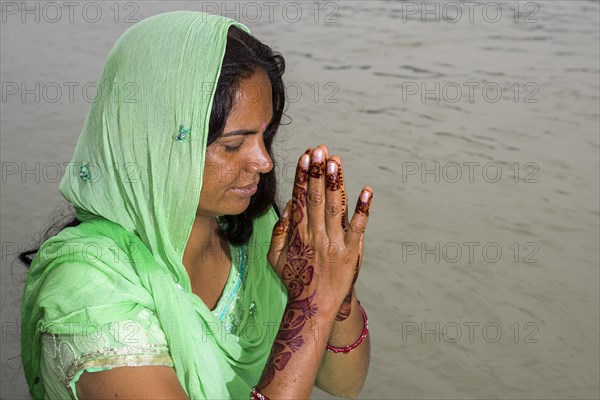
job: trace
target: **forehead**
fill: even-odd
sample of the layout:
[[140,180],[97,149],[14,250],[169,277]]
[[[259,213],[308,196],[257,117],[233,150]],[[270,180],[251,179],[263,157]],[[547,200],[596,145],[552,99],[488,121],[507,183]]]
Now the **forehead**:
[[244,120],[250,122],[254,120],[260,120],[260,124],[270,121],[273,112],[272,97],[272,90],[270,80],[266,72],[259,68],[250,78],[241,80],[235,95],[234,103],[229,117],[239,120]]

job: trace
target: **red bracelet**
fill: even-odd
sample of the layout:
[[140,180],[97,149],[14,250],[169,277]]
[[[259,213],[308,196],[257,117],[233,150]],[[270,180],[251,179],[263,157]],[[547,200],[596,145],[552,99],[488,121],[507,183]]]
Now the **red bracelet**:
[[347,353],[351,351],[361,344],[367,336],[368,332],[368,319],[365,311],[360,302],[359,303],[360,310],[363,317],[364,326],[363,327],[363,331],[361,335],[356,342],[351,345],[343,347],[335,347],[327,344],[326,349],[329,351],[336,353]]
[[250,400],[270,400],[268,397],[262,394],[258,391],[256,387],[254,387],[251,392]]

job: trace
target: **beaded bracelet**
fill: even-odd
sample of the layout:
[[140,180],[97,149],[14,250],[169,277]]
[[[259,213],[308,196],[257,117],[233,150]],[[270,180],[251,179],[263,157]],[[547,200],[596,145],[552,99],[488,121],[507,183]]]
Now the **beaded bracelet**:
[[361,335],[356,342],[348,346],[342,347],[337,347],[327,344],[326,349],[334,353],[348,353],[354,349],[362,343],[366,337],[368,333],[368,319],[365,311],[360,302],[358,302],[363,319],[364,324],[363,327],[363,331]]
[[250,400],[269,400],[269,398],[258,391],[256,387],[254,387],[251,392]]

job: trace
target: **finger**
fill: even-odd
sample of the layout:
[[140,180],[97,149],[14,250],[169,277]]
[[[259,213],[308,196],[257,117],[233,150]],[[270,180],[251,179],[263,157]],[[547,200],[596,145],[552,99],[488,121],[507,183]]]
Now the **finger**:
[[[323,144],[319,144],[316,148],[321,148],[325,153],[325,159],[326,161],[329,157],[328,148],[327,146]],[[307,148],[307,150],[303,153],[306,154],[311,155],[315,148]]]
[[372,188],[366,186],[362,191],[357,202],[355,212],[348,226],[348,230],[346,234],[346,243],[348,247],[358,246],[362,235],[366,227],[368,220],[370,208],[373,196]]
[[267,257],[269,262],[274,268],[279,275],[280,273],[277,269],[279,262],[280,256],[288,240],[288,235],[290,224],[290,216],[292,205],[291,199],[286,205],[279,220],[275,225],[273,229],[272,239],[269,248]]
[[341,190],[339,176],[340,171],[338,162],[332,157],[327,163],[326,180],[325,209],[325,225],[328,237],[332,238],[337,237],[343,238],[344,231],[341,224],[343,212]]
[[308,180],[307,204],[308,224],[308,228],[315,236],[324,231],[324,214],[325,192],[325,151],[318,147],[313,150]]
[[307,222],[306,209],[308,177],[310,162],[310,156],[307,154],[303,154],[300,158],[297,168],[292,196],[291,213],[291,230],[299,230],[306,232]]
[[329,159],[329,153],[328,148],[327,146],[323,144],[319,144],[317,147],[317,148],[321,148],[324,152],[324,158],[325,160]]
[[344,181],[344,175],[343,170],[342,161],[340,157],[335,155],[330,158],[337,162],[339,167],[339,178],[340,192],[342,213],[341,218],[341,225],[344,231],[347,231],[348,227],[348,212],[346,191]]
[[289,232],[290,220],[290,213],[292,205],[292,200],[289,200],[286,204],[283,211],[281,216],[277,223],[274,225],[273,232],[273,238],[279,240],[279,237],[284,236],[285,238],[285,234]]

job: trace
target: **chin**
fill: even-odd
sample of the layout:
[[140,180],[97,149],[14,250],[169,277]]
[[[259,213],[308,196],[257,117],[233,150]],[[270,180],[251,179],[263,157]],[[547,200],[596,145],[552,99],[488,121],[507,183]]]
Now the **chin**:
[[243,213],[243,212],[247,210],[250,204],[250,198],[246,198],[248,199],[240,199],[234,202],[231,202],[229,206],[227,207],[227,211],[222,213],[222,215],[239,215]]

